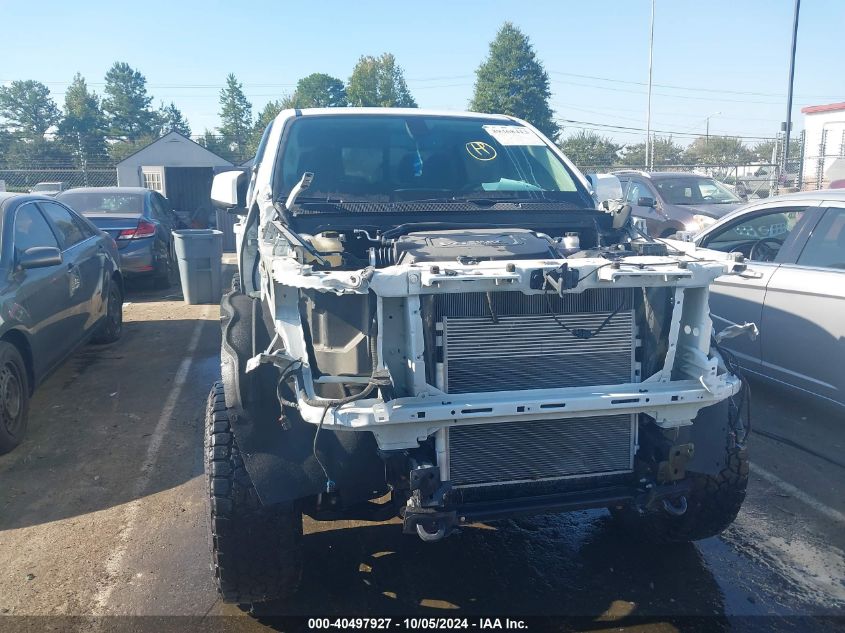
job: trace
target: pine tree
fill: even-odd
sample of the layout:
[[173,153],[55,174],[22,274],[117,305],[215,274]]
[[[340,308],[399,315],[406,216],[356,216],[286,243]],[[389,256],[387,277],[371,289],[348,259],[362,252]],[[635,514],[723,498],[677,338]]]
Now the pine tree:
[[223,139],[225,145],[230,148],[236,159],[246,158],[249,143],[253,128],[251,105],[244,94],[242,84],[238,82],[234,74],[230,73],[226,79],[226,87],[220,91],[220,114],[221,124],[219,132]]
[[189,138],[191,134],[191,129],[189,123],[182,113],[172,100],[169,105],[161,104],[158,111],[159,127],[159,135],[163,135],[173,131],[177,132]]
[[346,89],[349,105],[371,107],[407,107],[416,108],[417,104],[410,92],[405,81],[403,70],[396,63],[395,57],[389,53],[384,53],[380,57],[362,56],[354,68]]
[[107,159],[105,140],[106,121],[100,106],[100,100],[97,94],[89,91],[86,81],[78,72],[65,93],[64,115],[58,127],[57,139],[75,158],[78,167],[104,163]]
[[17,80],[12,82],[7,86],[0,86],[0,116],[4,121],[5,130],[15,138],[30,141],[42,140],[46,131],[59,122],[60,116],[60,111],[51,97],[47,86],[37,81],[29,80]]
[[148,96],[145,77],[138,71],[133,69],[125,62],[115,62],[106,75],[105,96],[102,102],[102,108],[108,120],[108,133],[111,138],[133,142],[144,136],[156,135],[158,129],[158,116],[151,108],[152,97]]
[[477,69],[474,95],[469,107],[473,111],[506,114],[521,118],[529,122],[554,141],[559,133],[559,128],[553,119],[553,112],[549,103],[550,95],[549,78],[541,62],[537,59],[528,37],[510,22],[505,22],[490,45],[489,56]]
[[288,106],[284,104],[284,100],[290,100],[291,96],[281,100],[277,100],[268,102],[257,116],[247,149],[247,156],[254,156],[261,139],[266,129],[279,113],[279,112],[287,107],[295,107],[292,105]]

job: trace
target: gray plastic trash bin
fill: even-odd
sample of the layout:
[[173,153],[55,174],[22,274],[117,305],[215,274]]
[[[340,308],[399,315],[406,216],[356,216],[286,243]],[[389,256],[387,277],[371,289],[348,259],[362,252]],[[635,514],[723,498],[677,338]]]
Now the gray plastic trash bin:
[[189,304],[219,303],[222,292],[222,231],[210,229],[185,229],[173,231],[175,247],[178,263],[184,300]]
[[239,217],[225,209],[218,209],[216,212],[216,228],[223,233],[223,252],[235,252],[236,250],[234,227],[235,222]]

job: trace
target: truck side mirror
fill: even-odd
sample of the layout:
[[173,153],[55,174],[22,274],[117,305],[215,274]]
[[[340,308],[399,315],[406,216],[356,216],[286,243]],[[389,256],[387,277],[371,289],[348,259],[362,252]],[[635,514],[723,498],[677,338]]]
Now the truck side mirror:
[[590,181],[593,187],[595,198],[600,205],[606,201],[614,201],[622,199],[623,195],[621,183],[617,176],[613,174],[594,173],[588,175]]
[[247,172],[240,170],[221,172],[213,177],[211,192],[211,200],[215,206],[225,208],[240,207],[242,208],[246,206],[246,191],[248,184]]
[[640,206],[654,208],[656,207],[656,199],[649,197],[639,197],[636,205]]

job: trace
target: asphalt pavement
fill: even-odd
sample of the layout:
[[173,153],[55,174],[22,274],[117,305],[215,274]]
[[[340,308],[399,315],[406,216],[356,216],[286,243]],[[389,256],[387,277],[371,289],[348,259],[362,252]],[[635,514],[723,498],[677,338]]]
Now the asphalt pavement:
[[544,516],[470,527],[435,545],[402,534],[397,522],[306,522],[303,545],[307,562],[301,589],[293,599],[249,612],[218,600],[210,575],[202,471],[203,416],[208,389],[219,376],[219,307],[184,305],[177,290],[152,291],[137,287],[127,296],[125,336],[116,345],[83,347],[46,381],[33,397],[28,438],[17,450],[0,458],[0,628],[122,629],[145,622],[159,631],[193,624],[232,631],[286,628],[282,615],[333,616],[537,616],[577,618],[578,626],[596,630],[670,631],[688,628],[734,630],[838,630],[845,622],[845,592],[845,418],[841,412],[757,383],[753,385],[752,473],[747,500],[737,522],[722,535],[693,544],[662,547],[641,545],[620,530],[603,510]]

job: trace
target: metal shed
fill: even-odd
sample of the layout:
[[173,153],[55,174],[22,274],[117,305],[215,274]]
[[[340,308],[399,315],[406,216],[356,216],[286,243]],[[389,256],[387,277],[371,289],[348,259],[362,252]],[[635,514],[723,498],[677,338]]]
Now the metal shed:
[[168,198],[176,210],[200,224],[206,224],[213,211],[210,198],[211,184],[214,174],[234,168],[233,164],[177,132],[170,132],[122,160],[116,166],[119,186],[141,186],[157,191]]

